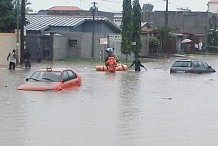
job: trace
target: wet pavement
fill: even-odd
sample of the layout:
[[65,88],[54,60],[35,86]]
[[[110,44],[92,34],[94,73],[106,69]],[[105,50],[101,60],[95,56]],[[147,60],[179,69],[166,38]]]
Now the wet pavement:
[[[164,59],[160,59],[156,62],[143,63],[149,71],[134,72],[132,69],[124,72],[117,72],[113,74],[105,72],[99,72],[95,71],[95,64],[55,62],[52,66],[59,67],[71,67],[81,75],[83,83],[81,87],[71,89],[57,92],[16,91],[16,87],[25,82],[25,78],[37,69],[50,66],[50,63],[34,64],[30,70],[21,69],[19,68],[14,71],[10,71],[5,67],[0,67],[0,145],[5,146],[213,146],[218,145],[218,76],[217,72],[209,74],[170,74],[169,69],[176,58],[168,58]],[[218,56],[203,56],[201,58],[218,71]]]

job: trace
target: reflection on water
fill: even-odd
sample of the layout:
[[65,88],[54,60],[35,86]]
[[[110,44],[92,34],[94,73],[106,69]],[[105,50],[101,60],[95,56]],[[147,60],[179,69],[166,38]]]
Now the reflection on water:
[[[105,72],[98,72],[94,70],[96,64],[72,63],[57,62],[53,64],[34,64],[30,70],[18,69],[14,71],[10,71],[2,66],[0,69],[0,86],[1,90],[0,95],[0,144],[6,146],[55,146],[67,146],[71,145],[82,146],[94,146],[98,145],[111,146],[194,146],[205,146],[218,145],[218,120],[217,116],[218,112],[217,108],[218,102],[217,96],[218,78],[217,73],[211,74],[169,74],[169,69],[175,59],[164,59],[156,62],[144,63],[148,71],[135,72],[131,70],[124,72],[109,73]],[[46,66],[65,67],[71,67],[77,72],[81,74],[83,83],[81,87],[65,90],[58,92],[35,92],[17,91],[16,87],[24,82],[26,78],[35,70]],[[216,56],[207,56],[203,58],[218,71],[218,60]]]

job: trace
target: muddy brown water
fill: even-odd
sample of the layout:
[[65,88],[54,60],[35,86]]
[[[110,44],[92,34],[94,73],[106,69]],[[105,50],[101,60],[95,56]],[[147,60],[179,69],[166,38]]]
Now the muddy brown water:
[[[152,62],[144,63],[148,71],[135,72],[131,69],[124,72],[117,72],[114,74],[94,71],[96,64],[54,62],[53,66],[58,67],[71,67],[81,75],[83,83],[81,87],[65,90],[58,92],[47,92],[17,91],[16,87],[25,82],[25,78],[37,69],[49,66],[50,65],[45,63],[39,64],[34,64],[30,70],[18,69],[14,71],[10,71],[5,67],[0,67],[0,145],[3,146],[213,146],[218,145],[218,73],[204,74],[170,74],[169,69],[176,58],[167,58]],[[203,56],[201,58],[218,71],[218,56]]]

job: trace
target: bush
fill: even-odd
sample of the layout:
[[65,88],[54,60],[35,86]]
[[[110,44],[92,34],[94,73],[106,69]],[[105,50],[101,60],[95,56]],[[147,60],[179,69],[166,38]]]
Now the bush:
[[218,53],[218,46],[208,46],[208,48],[207,48],[209,52],[214,53]]
[[159,38],[153,37],[152,36],[149,42],[149,47],[150,53],[157,53],[158,51],[158,47],[160,43],[158,39]]

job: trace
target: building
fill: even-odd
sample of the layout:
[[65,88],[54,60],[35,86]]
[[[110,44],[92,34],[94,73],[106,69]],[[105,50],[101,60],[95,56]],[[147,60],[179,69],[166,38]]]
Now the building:
[[[99,55],[107,46],[99,43],[100,38],[106,38],[109,36],[115,36],[120,35],[121,29],[107,18],[97,17],[93,22],[93,18],[89,17],[60,16],[49,15],[28,15],[26,16],[28,23],[26,27],[26,46],[31,52],[34,60],[38,57],[38,52],[42,53],[43,59],[48,60],[56,60],[67,57],[91,58],[92,57],[96,59],[99,58]],[[94,51],[93,54],[95,56],[92,56],[92,51]]]
[[[185,38],[192,36],[194,41],[193,42],[193,43],[197,43],[200,41],[207,43],[207,37],[208,31],[213,25],[214,27],[214,21],[212,17],[213,14],[209,12],[201,12],[181,11],[168,11],[168,25],[171,29],[171,34],[173,34],[171,39],[169,45],[166,46],[168,47],[161,50],[167,53],[172,53],[181,52],[181,41]],[[57,6],[51,8],[47,10],[42,10],[38,12],[38,15],[61,16],[65,16],[84,17],[84,18],[88,17],[92,17],[93,13],[89,10],[81,10],[80,8],[71,6],[69,7],[61,7]],[[143,28],[143,23],[146,23],[150,25],[151,29],[153,29],[164,26],[165,24],[165,11],[157,11],[153,12],[145,11],[147,12],[142,12],[142,26]],[[113,22],[119,26],[121,26],[122,18],[122,12],[113,13],[107,12],[96,11],[96,17],[104,17]],[[146,45],[142,47],[142,52],[148,52],[149,48],[147,48],[149,41],[145,38],[147,43],[143,42],[142,43]],[[142,34],[142,37],[150,37],[149,36],[149,35]],[[211,0],[212,3],[216,0]],[[147,54],[143,54],[143,56],[145,55],[149,55]],[[141,40],[144,41],[144,38]],[[174,40],[173,42],[171,41]],[[146,51],[143,50],[145,49]]]
[[212,13],[218,13],[218,0],[210,0],[208,3],[208,11]]

